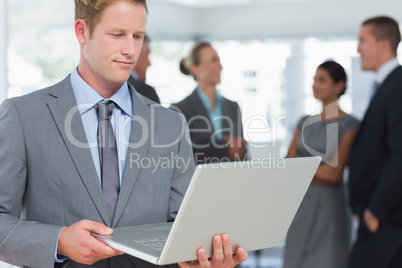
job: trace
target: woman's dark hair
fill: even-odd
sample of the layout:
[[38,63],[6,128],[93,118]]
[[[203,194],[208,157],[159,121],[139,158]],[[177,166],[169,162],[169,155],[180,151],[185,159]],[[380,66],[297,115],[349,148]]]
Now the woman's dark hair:
[[190,52],[188,56],[180,61],[180,70],[183,74],[188,75],[192,74],[190,70],[191,65],[198,65],[200,62],[200,51],[205,47],[211,47],[211,44],[207,42],[197,42],[193,47]]
[[347,81],[347,76],[345,71],[343,67],[338,63],[332,60],[328,60],[318,66],[318,68],[321,68],[327,71],[335,83],[342,81],[344,82],[344,88],[338,96],[338,98],[345,93],[346,89]]

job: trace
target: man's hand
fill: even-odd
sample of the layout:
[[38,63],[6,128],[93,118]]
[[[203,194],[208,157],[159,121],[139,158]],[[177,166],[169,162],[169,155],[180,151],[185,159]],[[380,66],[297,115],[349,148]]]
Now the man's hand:
[[219,267],[233,267],[244,261],[248,258],[248,253],[241,247],[237,249],[235,255],[232,254],[232,249],[229,237],[227,234],[213,236],[213,255],[210,261],[209,258],[208,260],[205,250],[201,248],[197,252],[198,260],[190,263],[183,262],[179,263],[180,267],[185,268],[189,268],[198,267],[202,268]]
[[83,220],[65,228],[61,231],[59,236],[57,254],[65,256],[79,263],[90,265],[102,259],[111,258],[109,257],[125,254],[112,248],[93,237],[89,232],[93,232],[102,235],[111,235],[114,231],[103,224],[87,220]]
[[370,232],[374,233],[378,230],[380,221],[379,220],[375,215],[368,210],[366,208],[365,212],[364,210],[363,219]]

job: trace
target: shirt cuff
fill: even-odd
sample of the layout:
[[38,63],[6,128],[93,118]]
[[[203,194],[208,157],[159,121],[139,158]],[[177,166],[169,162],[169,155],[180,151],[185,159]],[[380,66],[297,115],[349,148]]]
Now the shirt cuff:
[[[58,255],[57,253],[58,245],[56,244],[55,252],[55,256],[54,261],[56,263],[62,263],[69,259],[68,257],[62,255]],[[60,232],[65,228],[67,227],[65,227],[61,229],[58,236],[57,241],[59,240]]]

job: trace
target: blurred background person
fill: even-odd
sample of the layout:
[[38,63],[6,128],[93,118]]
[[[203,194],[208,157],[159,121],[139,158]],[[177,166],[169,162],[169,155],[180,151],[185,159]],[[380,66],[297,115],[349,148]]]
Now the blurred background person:
[[149,57],[150,51],[150,38],[145,34],[142,48],[139,57],[129,78],[128,82],[132,84],[138,93],[160,104],[160,100],[154,88],[151,86],[145,83],[146,79],[146,73],[147,69],[151,64]]
[[172,105],[171,108],[184,114],[189,126],[195,160],[196,164],[223,161],[235,161],[244,160],[247,154],[246,143],[243,137],[242,120],[240,108],[238,104],[223,97],[215,87],[221,82],[221,76],[222,66],[220,62],[220,58],[215,50],[210,43],[204,42],[197,42],[191,50],[187,58],[181,60],[180,65],[181,72],[186,75],[192,75],[198,84],[195,90],[187,97],[183,100]]
[[348,163],[349,152],[357,131],[359,124],[358,120],[342,111],[338,105],[338,99],[346,90],[347,77],[344,68],[334,61],[327,61],[318,66],[312,86],[314,97],[322,103],[322,111],[320,115],[305,116],[298,122],[287,157],[322,156],[322,162],[317,171],[287,234],[284,255],[284,268],[340,268],[345,267],[350,244],[351,228],[351,214],[348,208],[343,180],[343,172]]
[[372,98],[362,121],[362,125],[351,150],[350,165],[349,191],[352,211],[359,220],[356,243],[354,245],[348,264],[348,268],[391,268],[402,267],[402,126],[402,68],[397,58],[398,47],[401,40],[401,34],[398,21],[386,16],[380,16],[367,19],[361,25],[357,50],[360,56],[362,70],[375,72],[375,82],[371,91]]

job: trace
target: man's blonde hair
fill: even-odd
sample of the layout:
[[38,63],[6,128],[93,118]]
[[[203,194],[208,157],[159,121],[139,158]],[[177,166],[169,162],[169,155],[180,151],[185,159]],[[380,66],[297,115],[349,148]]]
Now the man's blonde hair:
[[104,11],[108,6],[115,2],[120,1],[126,1],[135,4],[143,6],[148,14],[148,10],[146,0],[75,0],[75,20],[81,19],[85,21],[88,26],[90,35],[91,38],[95,28],[95,27],[99,22]]

